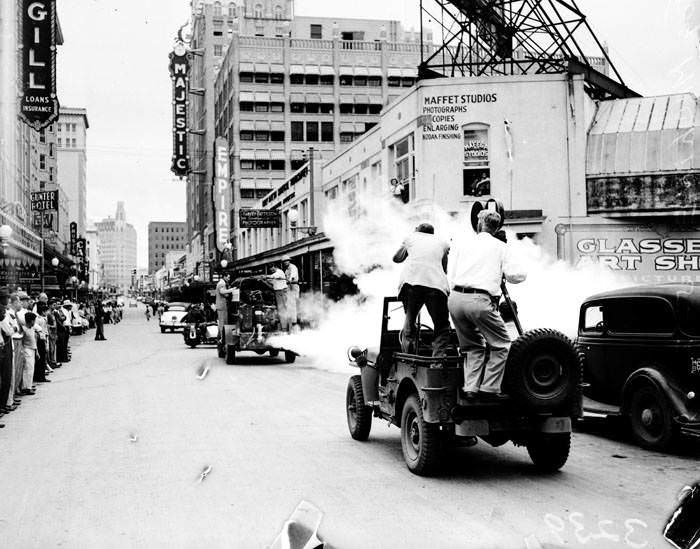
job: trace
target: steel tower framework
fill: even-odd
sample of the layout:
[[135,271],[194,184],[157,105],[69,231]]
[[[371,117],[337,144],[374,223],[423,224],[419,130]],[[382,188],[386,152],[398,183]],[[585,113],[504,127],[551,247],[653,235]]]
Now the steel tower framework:
[[[420,0],[421,24],[421,41],[424,27],[432,21],[438,26],[441,35],[437,42],[437,48],[430,50],[423,44],[418,78],[431,78],[449,76],[513,75],[559,73],[583,74],[587,83],[586,90],[596,99],[640,96],[628,88],[574,0]],[[603,58],[609,68],[608,75],[596,70],[589,61],[593,57]]]

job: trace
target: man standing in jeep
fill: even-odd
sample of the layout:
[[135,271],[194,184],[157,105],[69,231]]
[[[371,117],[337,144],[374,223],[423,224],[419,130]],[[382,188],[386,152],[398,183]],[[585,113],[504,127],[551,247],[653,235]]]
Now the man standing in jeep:
[[227,321],[227,296],[233,293],[235,289],[227,289],[231,278],[229,273],[225,273],[218,282],[216,288],[216,308],[219,334],[223,334],[224,326]]
[[401,347],[403,352],[415,352],[417,340],[416,320],[421,308],[425,305],[432,319],[434,328],[433,356],[443,356],[449,341],[449,321],[447,305],[448,283],[446,275],[447,257],[449,246],[447,242],[434,235],[434,229],[432,225],[424,223],[417,226],[414,232],[407,237],[392,259],[397,263],[405,263],[400,279],[399,288],[399,296],[403,302],[405,313],[404,327],[401,333]]
[[[477,235],[454,246],[450,254],[447,273],[452,290],[448,302],[450,314],[458,336],[460,346],[467,354],[464,367],[464,398],[469,400],[477,397],[487,400],[498,400],[506,397],[500,391],[511,341],[507,329],[497,307],[503,278],[512,283],[519,283],[525,280],[526,274],[516,265],[506,244],[495,236],[501,225],[501,217],[496,211],[484,210],[478,216]],[[489,347],[489,358],[486,362],[486,343]]]

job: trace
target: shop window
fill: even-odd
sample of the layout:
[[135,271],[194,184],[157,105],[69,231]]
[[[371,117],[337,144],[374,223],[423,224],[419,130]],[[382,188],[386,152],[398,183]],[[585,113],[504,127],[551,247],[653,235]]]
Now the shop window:
[[367,80],[367,85],[371,87],[380,87],[382,84],[382,77],[380,76],[369,76]]
[[280,73],[271,73],[270,76],[270,83],[273,84],[283,84],[284,82],[284,74]]
[[308,85],[318,85],[319,83],[319,75],[312,74],[309,74],[305,75],[305,84]]
[[400,87],[401,85],[401,77],[389,76],[387,80],[387,83],[388,87]]
[[285,161],[283,160],[272,160],[270,163],[270,169],[276,171],[284,171],[285,169]]
[[303,85],[304,83],[304,75],[302,74],[291,74],[290,77],[290,84],[295,85]]
[[464,149],[463,170],[463,196],[483,196],[491,194],[489,150],[489,126],[485,124],[474,123],[463,126]]
[[270,132],[270,140],[276,142],[283,142],[285,137],[285,132],[283,131],[274,131]]
[[325,86],[333,86],[335,82],[335,78],[334,75],[321,75],[320,78],[320,85]]
[[322,25],[320,24],[311,24],[310,27],[310,38],[313,39],[322,39]]
[[240,82],[243,83],[252,83],[254,80],[254,73],[246,72],[242,72],[244,73],[240,73],[239,78]]
[[252,131],[241,131],[240,134],[240,139],[243,141],[252,141],[254,138],[254,132]]
[[353,76],[349,75],[340,75],[339,80],[340,87],[341,86],[352,86],[353,84]]
[[269,141],[270,139],[270,133],[267,131],[256,131],[255,134],[255,141]]
[[315,142],[319,140],[319,123],[314,121],[312,122],[306,122],[306,140],[308,141]]
[[334,110],[334,104],[330,103],[322,103],[320,106],[320,113],[325,114],[333,114]]
[[241,170],[253,170],[255,166],[254,165],[254,161],[252,160],[241,160],[240,162]]
[[353,85],[356,86],[367,86],[367,77],[365,76],[354,76],[353,81]]
[[304,123],[299,121],[291,121],[291,141],[304,141]]
[[270,106],[270,112],[277,112],[279,113],[284,112],[284,103],[271,103]]
[[267,73],[254,73],[254,82],[257,83],[269,83],[270,75]]
[[250,102],[241,102],[240,105],[240,111],[247,112],[253,112],[254,110],[254,103]]
[[305,108],[305,107],[304,103],[291,103],[290,106],[290,112],[295,113],[303,113]]
[[321,141],[326,142],[334,142],[334,128],[333,122],[321,122]]

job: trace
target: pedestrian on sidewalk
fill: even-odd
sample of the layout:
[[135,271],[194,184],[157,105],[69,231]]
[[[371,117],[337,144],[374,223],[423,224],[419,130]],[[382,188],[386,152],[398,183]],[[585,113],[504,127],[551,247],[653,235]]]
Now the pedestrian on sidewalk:
[[95,314],[95,324],[96,328],[95,341],[105,341],[106,339],[104,336],[104,313],[102,304],[99,300],[96,305]]
[[70,318],[69,314],[70,304],[70,300],[65,300],[62,306],[56,308],[55,314],[57,322],[57,362],[61,364],[69,361],[69,348],[70,326]]
[[146,320],[150,322],[151,314],[151,309],[148,307],[147,306],[145,312]]
[[2,346],[0,349],[0,411],[6,413],[14,409],[13,400],[11,397],[13,364],[13,359],[12,336],[14,332],[8,312],[10,294],[7,287],[0,287],[0,331]]
[[18,293],[13,293],[10,297],[10,306],[9,313],[10,319],[13,329],[12,341],[13,345],[13,362],[12,385],[11,394],[9,398],[15,399],[21,396],[23,373],[23,365],[24,357],[22,341],[23,335],[23,331],[19,323],[18,313],[22,308]]
[[23,332],[22,343],[24,357],[23,372],[23,388],[20,394],[27,395],[31,395],[35,394],[35,389],[33,385],[34,372],[37,349],[37,337],[35,329],[36,314],[28,311],[24,314],[24,324],[22,327]]
[[34,381],[43,383],[51,381],[46,378],[47,368],[48,331],[47,318],[47,314],[48,306],[45,302],[39,301],[36,308],[37,312],[35,323],[35,327],[37,347],[37,356],[34,371]]
[[57,305],[55,299],[52,299],[49,303],[49,307],[46,314],[48,333],[48,346],[47,369],[51,373],[57,366],[56,356],[57,334],[57,322],[55,312]]

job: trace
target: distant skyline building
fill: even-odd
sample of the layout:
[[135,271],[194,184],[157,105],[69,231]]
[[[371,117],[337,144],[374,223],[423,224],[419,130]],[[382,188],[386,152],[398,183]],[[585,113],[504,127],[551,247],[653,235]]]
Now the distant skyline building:
[[135,228],[126,221],[124,202],[120,201],[117,205],[115,217],[109,217],[95,224],[100,246],[100,258],[102,266],[102,286],[115,287],[122,289],[128,289],[132,283],[132,272],[137,266],[137,234]]
[[99,287],[102,283],[102,274],[101,251],[98,231],[94,223],[89,223],[86,232],[86,259],[89,263],[89,267],[88,272],[90,285]]
[[58,166],[58,182],[66,196],[68,209],[68,219],[67,223],[76,222],[78,226],[78,234],[85,237],[87,226],[87,171],[86,134],[89,127],[86,108],[61,107],[57,128]]
[[152,274],[165,265],[166,255],[170,252],[185,252],[188,241],[187,236],[187,228],[185,222],[156,221],[150,221],[148,227],[148,274]]

